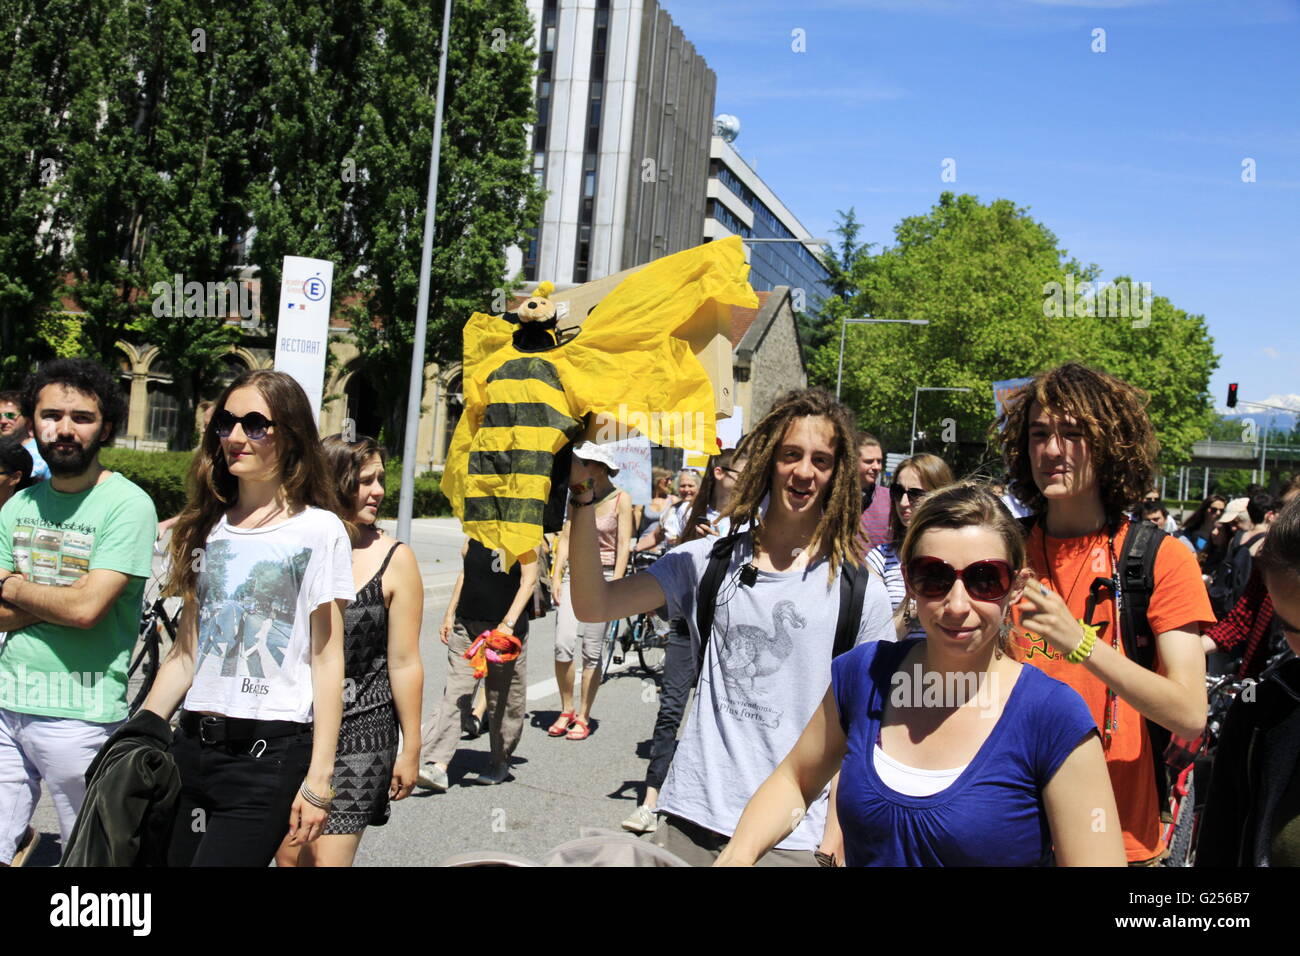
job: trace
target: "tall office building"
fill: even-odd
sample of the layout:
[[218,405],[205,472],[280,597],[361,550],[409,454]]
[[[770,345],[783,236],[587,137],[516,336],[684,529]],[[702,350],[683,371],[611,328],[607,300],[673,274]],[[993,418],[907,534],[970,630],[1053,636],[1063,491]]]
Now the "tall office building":
[[[737,234],[747,239],[811,240],[812,235],[731,145],[739,132],[739,123],[733,116],[718,116],[711,142],[707,217],[704,224],[703,238],[710,240]],[[790,287],[795,298],[795,308],[815,312],[823,299],[831,295],[828,272],[811,250],[817,247],[807,242],[782,241],[746,244],[750,254],[750,283],[757,290],[771,290],[783,285]]]
[[522,267],[527,281],[551,280],[562,286],[585,282],[699,244],[704,219],[716,77],[656,0],[527,0],[536,25],[538,121],[532,130],[535,174],[549,193],[537,233],[526,249],[515,251],[508,265],[512,276]]

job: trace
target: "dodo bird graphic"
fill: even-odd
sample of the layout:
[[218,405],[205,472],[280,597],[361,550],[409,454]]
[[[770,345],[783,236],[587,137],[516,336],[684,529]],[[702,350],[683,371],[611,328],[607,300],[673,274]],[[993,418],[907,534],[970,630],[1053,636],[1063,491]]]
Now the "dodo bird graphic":
[[720,661],[726,683],[749,695],[753,695],[759,680],[777,672],[793,651],[794,641],[787,628],[802,629],[807,622],[797,611],[794,601],[782,600],[772,610],[773,632],[769,634],[764,628],[737,623],[730,628],[721,649]]

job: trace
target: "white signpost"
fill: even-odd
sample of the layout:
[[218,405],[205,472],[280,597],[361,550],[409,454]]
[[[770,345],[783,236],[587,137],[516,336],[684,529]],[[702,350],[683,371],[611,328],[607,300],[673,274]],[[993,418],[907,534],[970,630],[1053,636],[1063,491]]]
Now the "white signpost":
[[328,342],[333,266],[331,261],[286,255],[283,267],[274,368],[294,378],[304,389],[319,426]]

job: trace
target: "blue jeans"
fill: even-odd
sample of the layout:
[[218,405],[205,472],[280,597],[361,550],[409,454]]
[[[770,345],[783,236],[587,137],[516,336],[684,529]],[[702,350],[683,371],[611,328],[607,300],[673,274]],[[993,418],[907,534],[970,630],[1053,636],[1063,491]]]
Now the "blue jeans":
[[652,738],[650,763],[646,778],[647,787],[662,789],[677,743],[677,734],[682,721],[688,696],[696,681],[697,663],[689,634],[680,634],[679,622],[673,621],[665,651],[664,668],[660,696],[660,704]]

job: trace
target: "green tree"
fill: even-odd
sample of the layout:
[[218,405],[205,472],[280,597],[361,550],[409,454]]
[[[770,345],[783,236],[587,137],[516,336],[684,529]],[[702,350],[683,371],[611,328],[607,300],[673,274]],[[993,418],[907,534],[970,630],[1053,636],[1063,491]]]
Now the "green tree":
[[852,206],[847,211],[838,211],[838,223],[832,231],[840,239],[838,247],[818,256],[830,275],[828,283],[835,295],[824,299],[817,314],[802,313],[796,318],[806,358],[833,339],[838,343],[842,318],[855,317],[851,310],[857,287],[855,277],[874,244],[858,242],[861,227]]
[[[533,24],[523,0],[458,0],[453,10],[433,252],[426,361],[458,361],[462,352],[461,328],[472,311],[489,309],[498,289],[507,286],[505,249],[526,242],[526,230],[536,225],[544,196],[530,169],[531,152],[524,126],[533,119]],[[441,23],[441,0],[388,1],[384,9],[391,11],[382,48],[364,75],[364,131],[353,148],[359,170],[366,170],[366,202],[356,208],[358,227],[368,239],[364,249],[365,272],[358,282],[357,306],[350,312],[353,331],[364,358],[363,371],[378,394],[394,440],[402,434],[418,292],[420,255],[437,80],[437,36]]]
[[[928,318],[929,326],[851,326],[845,347],[843,395],[863,426],[881,435],[890,451],[908,448],[915,387],[968,387],[972,391],[920,393],[917,428],[928,436],[917,447],[942,454],[964,471],[994,460],[997,454],[984,446],[994,414],[991,382],[1030,375],[1065,361],[1079,360],[1111,371],[1152,392],[1152,415],[1168,461],[1184,460],[1192,442],[1202,437],[1211,417],[1207,380],[1217,361],[1201,316],[1189,316],[1158,296],[1152,304],[1150,326],[1137,330],[1122,318],[1052,318],[1044,304],[1053,283],[1096,281],[1101,269],[1069,258],[1051,231],[1006,199],[982,205],[975,196],[944,193],[928,214],[904,219],[895,229],[896,245],[860,259],[853,273],[852,313],[880,318]],[[829,342],[815,353],[809,367],[813,381],[834,388],[839,342]]]
[[57,309],[67,245],[68,220],[59,198],[65,193],[72,110],[86,104],[81,86],[99,54],[99,29],[109,4],[103,0],[16,0],[0,6],[0,61],[8,65],[0,72],[0,165],[7,171],[0,185],[0,387],[17,386],[35,362],[78,344],[69,340],[62,322],[45,318]]

